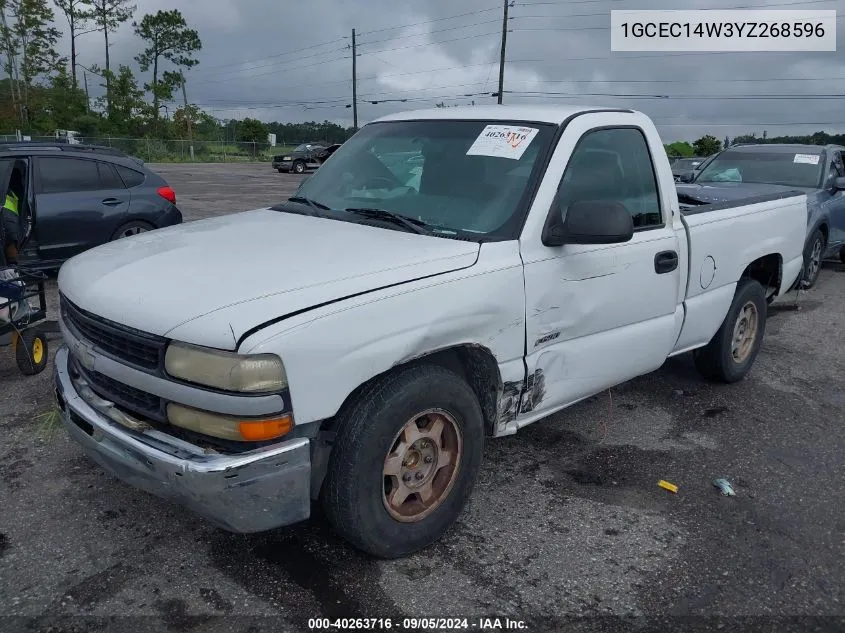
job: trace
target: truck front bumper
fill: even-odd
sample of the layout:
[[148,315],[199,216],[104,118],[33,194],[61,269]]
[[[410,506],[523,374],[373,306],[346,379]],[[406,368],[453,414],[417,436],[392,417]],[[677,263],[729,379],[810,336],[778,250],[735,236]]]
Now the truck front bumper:
[[225,530],[240,533],[259,532],[301,521],[310,517],[310,446],[307,438],[289,440],[274,446],[234,455],[210,452],[157,431],[135,432],[113,421],[104,413],[111,404],[93,394],[82,379],[72,377],[69,367],[69,350],[63,347],[56,353],[54,375],[56,393],[65,429],[90,458],[123,481],[157,496],[178,502]]

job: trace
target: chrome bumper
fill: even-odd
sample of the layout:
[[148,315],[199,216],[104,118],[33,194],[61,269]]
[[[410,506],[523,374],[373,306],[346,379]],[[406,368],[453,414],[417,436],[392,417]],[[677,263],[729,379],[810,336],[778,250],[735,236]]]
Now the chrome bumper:
[[80,444],[87,455],[107,470],[125,482],[160,497],[176,501],[228,531],[242,533],[258,532],[294,523],[308,518],[310,514],[310,483],[311,469],[309,440],[305,438],[290,440],[275,446],[237,455],[225,455],[212,453],[157,431],[136,432],[117,424],[101,412],[103,402],[89,394],[84,384],[73,379],[68,368],[69,350],[63,346],[55,355],[54,381],[64,426],[71,437]]

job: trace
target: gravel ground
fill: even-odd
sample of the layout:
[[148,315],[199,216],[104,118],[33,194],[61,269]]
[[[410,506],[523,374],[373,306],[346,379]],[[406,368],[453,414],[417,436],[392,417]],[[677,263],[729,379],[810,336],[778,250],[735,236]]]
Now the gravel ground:
[[[368,560],[339,541],[318,515],[307,523],[259,535],[242,536],[221,532],[175,506],[123,485],[85,458],[60,430],[50,433],[36,418],[52,405],[50,372],[29,379],[20,375],[7,349],[0,359],[0,631],[307,631],[309,617],[469,617],[468,630],[487,630],[478,617],[522,620],[527,631],[561,630],[564,624],[578,630],[728,630],[845,630],[845,503],[845,436],[841,432],[845,415],[845,266],[827,264],[815,289],[772,306],[763,348],[749,379],[730,387],[702,382],[686,358],[669,360],[661,370],[611,390],[487,446],[485,465],[471,504],[454,529],[431,549],[401,561]],[[154,165],[173,184],[187,220],[272,204],[291,193],[300,177],[279,174],[263,165]],[[736,487],[737,497],[722,497],[710,482],[725,475]],[[680,486],[676,495],[657,487],[660,478]]]

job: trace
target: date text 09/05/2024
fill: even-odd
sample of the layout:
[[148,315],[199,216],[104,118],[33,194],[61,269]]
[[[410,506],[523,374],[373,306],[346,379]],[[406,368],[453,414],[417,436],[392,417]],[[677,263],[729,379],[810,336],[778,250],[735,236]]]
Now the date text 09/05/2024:
[[483,632],[505,630],[526,630],[527,626],[524,621],[510,618],[482,617],[478,618],[404,618],[400,619],[384,618],[313,618],[308,620],[308,629],[313,630],[388,630],[395,629],[399,631],[406,630],[432,630],[436,631],[451,630],[474,630]]

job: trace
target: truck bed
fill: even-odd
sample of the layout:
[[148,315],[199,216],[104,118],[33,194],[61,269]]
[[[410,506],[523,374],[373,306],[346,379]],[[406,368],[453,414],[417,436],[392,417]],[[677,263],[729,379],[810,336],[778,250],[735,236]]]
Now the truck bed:
[[771,280],[781,295],[787,292],[801,271],[803,264],[804,237],[807,219],[806,194],[801,192],[785,192],[723,203],[700,205],[680,212],[689,247],[687,284],[684,302],[685,315],[683,328],[675,349],[674,354],[706,344],[715,333],[720,321],[716,316],[726,314],[733,298],[736,286],[749,263],[764,258],[777,258],[779,278]]

